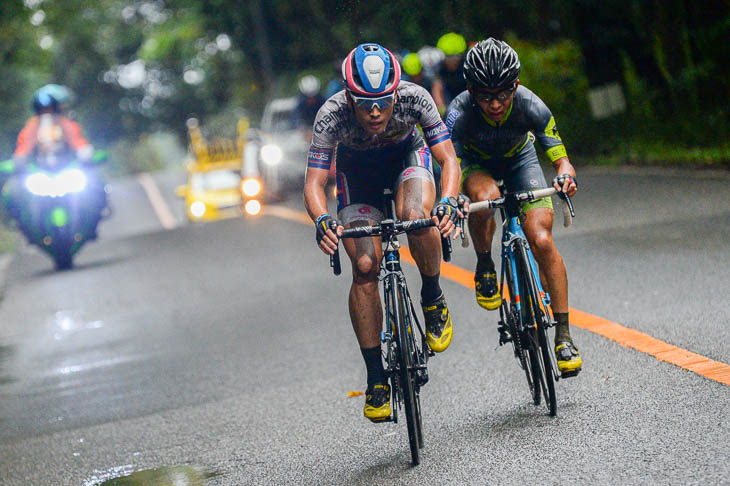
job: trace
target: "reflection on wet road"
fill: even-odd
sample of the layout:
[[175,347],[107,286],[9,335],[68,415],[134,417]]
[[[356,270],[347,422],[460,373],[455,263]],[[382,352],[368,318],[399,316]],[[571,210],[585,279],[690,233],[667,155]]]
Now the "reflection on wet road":
[[204,486],[207,479],[215,478],[218,474],[198,467],[190,466],[170,466],[130,473],[131,465],[115,467],[104,473],[96,474],[87,481],[83,486]]

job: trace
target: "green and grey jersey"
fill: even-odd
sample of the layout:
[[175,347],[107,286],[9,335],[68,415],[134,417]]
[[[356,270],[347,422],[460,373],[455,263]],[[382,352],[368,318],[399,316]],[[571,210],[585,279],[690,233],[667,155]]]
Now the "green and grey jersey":
[[516,91],[511,106],[502,120],[495,121],[488,118],[474,101],[468,91],[464,91],[451,102],[446,113],[446,125],[450,130],[457,156],[461,159],[466,159],[471,163],[478,163],[487,166],[509,165],[518,160],[520,155],[530,151],[535,137],[552,162],[566,155],[566,151],[557,129],[554,117],[544,102],[530,90],[520,84]]

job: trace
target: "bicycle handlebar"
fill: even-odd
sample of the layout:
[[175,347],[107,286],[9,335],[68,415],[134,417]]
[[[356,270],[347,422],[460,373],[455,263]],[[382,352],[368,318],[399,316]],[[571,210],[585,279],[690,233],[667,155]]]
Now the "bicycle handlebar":
[[574,209],[570,197],[564,192],[558,191],[554,188],[546,188],[537,190],[518,193],[507,194],[506,196],[491,200],[482,201],[471,203],[469,209],[469,213],[482,211],[488,209],[494,209],[504,207],[506,197],[512,197],[520,202],[527,202],[551,196],[557,194],[565,204],[562,204],[564,227],[570,227],[572,224],[572,219],[575,215]]
[[[438,226],[429,218],[403,221],[384,220],[379,225],[361,226],[345,229],[339,239],[348,238],[357,238],[381,236],[385,233],[395,236],[401,234],[429,227]],[[441,238],[443,257],[444,261],[450,261],[451,257],[451,242],[449,237]],[[334,254],[330,256],[330,265],[333,269],[334,275],[340,275],[341,269],[338,249]]]

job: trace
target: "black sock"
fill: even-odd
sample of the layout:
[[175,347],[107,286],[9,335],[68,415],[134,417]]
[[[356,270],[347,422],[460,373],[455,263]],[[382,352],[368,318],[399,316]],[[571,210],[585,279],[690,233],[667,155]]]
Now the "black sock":
[[421,297],[422,303],[426,304],[431,303],[437,299],[443,294],[439,284],[440,273],[438,273],[434,276],[427,276],[421,273],[422,282]]
[[382,360],[380,345],[370,348],[361,348],[361,352],[365,362],[367,370],[367,382],[368,386],[385,382],[385,375]]
[[477,252],[477,262],[476,273],[490,273],[495,271],[495,266],[491,255],[491,251],[487,251],[485,252]]
[[569,324],[569,312],[559,313],[555,312],[554,315],[556,321],[555,342],[556,343],[563,341],[568,341],[572,342],[572,339],[570,335]]

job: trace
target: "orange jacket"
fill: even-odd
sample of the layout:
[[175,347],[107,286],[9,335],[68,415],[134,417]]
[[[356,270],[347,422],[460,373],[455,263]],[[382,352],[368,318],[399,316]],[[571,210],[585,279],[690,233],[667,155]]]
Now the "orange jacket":
[[[15,150],[13,157],[17,158],[29,156],[35,147],[38,140],[38,131],[40,116],[33,116],[28,120],[18,136]],[[76,151],[90,144],[83,136],[81,128],[79,124],[73,120],[64,116],[56,115],[56,121],[60,125],[63,132],[63,138],[72,150]]]

